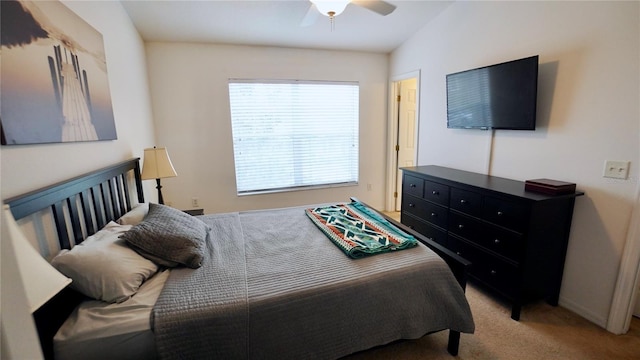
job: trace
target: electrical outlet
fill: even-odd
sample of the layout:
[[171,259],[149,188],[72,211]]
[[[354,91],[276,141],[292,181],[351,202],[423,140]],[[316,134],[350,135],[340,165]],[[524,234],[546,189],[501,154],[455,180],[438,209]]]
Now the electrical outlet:
[[604,174],[603,172],[603,177],[622,179],[627,179],[629,170],[630,162],[628,161],[615,161],[607,160],[605,163]]
[[196,208],[199,207],[199,199],[196,197],[192,197],[191,202],[192,207]]

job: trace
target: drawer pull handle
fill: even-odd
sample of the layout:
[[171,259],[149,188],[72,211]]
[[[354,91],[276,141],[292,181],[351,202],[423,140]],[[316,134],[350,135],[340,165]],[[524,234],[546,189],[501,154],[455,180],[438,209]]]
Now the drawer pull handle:
[[414,188],[416,187],[416,184],[410,184],[409,187]]
[[439,192],[435,190],[434,191],[433,189],[432,194],[437,196],[438,194],[439,196]]
[[490,274],[494,276],[498,273],[497,272],[496,270],[491,270]]
[[503,212],[502,211],[498,211],[497,214],[498,216],[502,216],[503,214]]
[[499,239],[495,239],[494,242],[496,244],[500,244],[501,241]]
[[468,202],[466,200],[462,199],[460,201],[461,204],[465,204]]
[[414,206],[415,208],[415,204],[411,203],[409,203],[409,207],[413,208]]
[[463,224],[459,224],[458,227],[459,229],[463,229],[464,227],[464,225]]
[[437,217],[437,214],[432,212],[431,215],[431,217]]

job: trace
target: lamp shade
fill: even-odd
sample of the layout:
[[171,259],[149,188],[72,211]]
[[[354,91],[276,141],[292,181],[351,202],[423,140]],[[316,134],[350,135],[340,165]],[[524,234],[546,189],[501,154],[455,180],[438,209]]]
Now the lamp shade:
[[148,148],[144,150],[144,161],[141,176],[143,180],[173,177],[177,176],[177,174],[170,159],[166,148]]
[[3,234],[2,241],[11,241],[14,253],[15,252],[14,256],[26,295],[29,308],[32,313],[38,309],[70,283],[71,280],[59,272],[50,264],[46,261],[42,255],[33,248],[20,229],[13,216],[8,205],[5,204],[3,208],[2,222]]
[[[310,0],[316,7],[320,13],[326,16],[336,16],[342,13],[350,2],[350,0]],[[333,14],[329,13],[333,12]]]

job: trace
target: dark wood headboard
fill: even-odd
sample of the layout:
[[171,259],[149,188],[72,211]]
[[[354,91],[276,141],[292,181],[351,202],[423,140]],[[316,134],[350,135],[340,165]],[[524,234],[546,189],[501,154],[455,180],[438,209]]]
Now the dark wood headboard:
[[[4,200],[4,203],[9,205],[14,218],[18,220],[51,208],[55,224],[56,231],[61,249],[69,249],[102,228],[110,221],[116,220],[133,207],[132,199],[137,199],[138,204],[144,202],[139,158],[134,158],[21,195]],[[84,297],[71,289],[67,288],[34,313],[34,318],[39,335],[43,353],[46,359],[53,359],[53,337],[64,321]],[[136,186],[130,187],[132,181]]]

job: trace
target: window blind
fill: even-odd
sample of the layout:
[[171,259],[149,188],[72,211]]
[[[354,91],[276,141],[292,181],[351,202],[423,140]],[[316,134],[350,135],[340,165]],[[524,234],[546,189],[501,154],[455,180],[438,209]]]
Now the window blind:
[[356,184],[358,179],[359,84],[355,82],[277,81],[245,80],[229,80],[229,93],[237,190],[238,194],[288,190],[318,186],[330,186],[340,184]]

